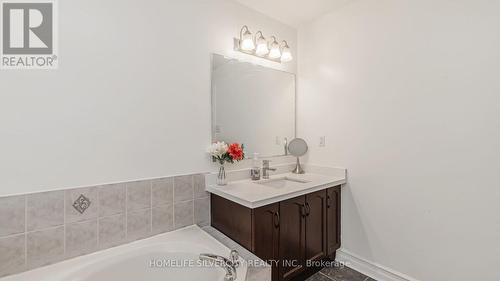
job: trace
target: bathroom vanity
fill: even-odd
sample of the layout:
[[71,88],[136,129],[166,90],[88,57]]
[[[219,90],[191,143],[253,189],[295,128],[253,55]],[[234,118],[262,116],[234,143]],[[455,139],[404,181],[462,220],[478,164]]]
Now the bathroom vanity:
[[[253,166],[261,169],[261,177],[267,177],[269,171],[274,171],[269,179],[254,181],[250,179],[250,169],[228,172],[229,185],[221,186],[216,185],[217,174],[207,175],[206,180],[207,185],[206,190],[211,193],[211,225],[271,265],[273,281],[292,280],[305,280],[307,276],[323,266],[310,263],[335,259],[335,252],[340,246],[340,218],[341,186],[346,180],[346,169],[320,167],[309,165],[304,165],[305,174],[300,174],[301,169],[293,163],[298,159],[287,156],[289,154],[300,156],[307,152],[307,144],[303,140],[301,151],[290,150],[290,145],[296,140],[296,97],[295,74],[285,72],[214,54],[212,60],[212,142],[223,141],[227,143],[236,142],[243,144],[247,157],[259,155],[265,161]],[[269,166],[269,159],[278,159],[277,156],[287,159],[286,164]],[[299,174],[292,174],[293,169]]]
[[272,267],[272,280],[303,280],[304,276],[315,270],[311,262],[330,259],[334,260],[336,251],[340,246],[340,218],[341,186],[345,181],[345,169],[332,170],[328,173],[308,173],[301,175],[286,173],[277,174],[266,180],[254,181],[244,179],[230,182],[227,186],[207,185],[207,191],[211,193],[211,225],[252,252],[260,258],[268,262]]

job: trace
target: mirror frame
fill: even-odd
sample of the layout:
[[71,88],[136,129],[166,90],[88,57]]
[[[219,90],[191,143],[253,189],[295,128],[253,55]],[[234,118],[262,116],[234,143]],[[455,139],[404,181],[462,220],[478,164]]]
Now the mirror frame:
[[[210,53],[210,113],[211,117],[210,132],[210,143],[216,142],[214,135],[215,114],[214,116],[215,109],[214,96],[215,94],[213,84],[214,72],[213,74],[214,62],[214,55],[221,56],[230,60],[234,60],[243,63],[247,63],[259,67],[289,74],[293,75],[294,85],[294,101],[293,110],[294,114],[293,127],[294,129],[293,138],[297,138],[297,75],[294,73],[266,66],[253,62],[236,58],[226,55],[215,53]],[[288,151],[288,146],[290,139],[288,141],[285,154],[275,155],[262,155],[259,151],[259,158],[274,158],[286,156],[290,155]],[[245,152],[245,159],[252,159],[254,155],[249,155]]]

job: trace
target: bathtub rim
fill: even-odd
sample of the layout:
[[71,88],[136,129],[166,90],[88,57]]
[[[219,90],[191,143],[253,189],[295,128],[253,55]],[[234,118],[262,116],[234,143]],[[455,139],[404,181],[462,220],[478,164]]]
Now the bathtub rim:
[[[1,277],[0,281],[25,281],[29,280],[48,281],[64,281],[66,277],[79,272],[82,270],[88,269],[93,265],[99,266],[99,262],[114,257],[126,258],[128,254],[160,244],[190,243],[200,246],[206,246],[205,249],[211,253],[223,256],[228,257],[231,249],[226,246],[196,225],[192,225],[183,228],[142,239],[133,241],[113,247],[96,251],[91,253],[71,258],[47,265],[15,274]],[[247,273],[247,263],[241,262],[241,264],[237,269],[238,281],[245,281]],[[176,251],[178,252],[187,253],[187,251]],[[240,261],[245,260],[240,257]]]

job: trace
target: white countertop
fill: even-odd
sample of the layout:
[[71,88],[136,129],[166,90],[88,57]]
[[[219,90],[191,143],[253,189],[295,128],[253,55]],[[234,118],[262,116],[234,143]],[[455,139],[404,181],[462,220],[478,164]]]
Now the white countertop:
[[[270,179],[274,179],[286,177],[308,182],[290,182],[286,187],[271,187],[259,183],[267,180],[254,181],[246,179],[229,182],[226,186],[219,186],[215,184],[207,184],[206,191],[217,195],[249,208],[256,208],[281,201],[320,190],[346,183],[346,176],[345,169],[333,168],[326,168],[320,167],[314,168],[310,167],[310,169],[306,169],[306,174],[283,173],[270,176]],[[307,170],[311,170],[309,173]]]

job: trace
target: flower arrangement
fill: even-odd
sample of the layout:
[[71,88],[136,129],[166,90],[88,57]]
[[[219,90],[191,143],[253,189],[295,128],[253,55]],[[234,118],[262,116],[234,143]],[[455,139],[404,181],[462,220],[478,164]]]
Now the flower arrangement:
[[243,144],[235,143],[227,144],[224,142],[216,142],[208,147],[207,152],[211,155],[213,162],[217,161],[220,164],[219,171],[217,178],[217,185],[223,186],[227,184],[226,175],[224,165],[227,161],[227,163],[234,163],[234,161],[240,161],[244,159],[244,148]]
[[244,145],[237,143],[226,144],[225,142],[216,142],[210,145],[207,152],[210,154],[214,162],[217,161],[220,165],[224,165],[224,163],[234,163],[234,161],[240,161],[244,159]]

